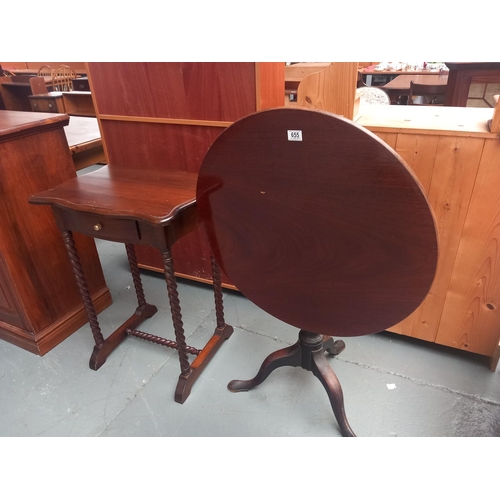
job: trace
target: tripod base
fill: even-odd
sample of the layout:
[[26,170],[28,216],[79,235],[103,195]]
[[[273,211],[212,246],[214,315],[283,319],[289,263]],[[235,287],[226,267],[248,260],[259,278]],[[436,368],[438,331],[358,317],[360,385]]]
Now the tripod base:
[[259,371],[253,379],[244,381],[240,380],[234,380],[229,383],[228,388],[231,392],[238,392],[247,391],[262,383],[274,370],[282,366],[299,366],[313,373],[323,385],[328,395],[334,414],[344,437],[355,437],[354,433],[350,427],[345,414],[342,389],[336,376],[325,357],[325,351],[332,355],[336,355],[343,351],[345,347],[344,342],[339,340],[334,342],[332,338],[301,330],[298,342],[292,346],[279,350],[269,355],[263,362]]

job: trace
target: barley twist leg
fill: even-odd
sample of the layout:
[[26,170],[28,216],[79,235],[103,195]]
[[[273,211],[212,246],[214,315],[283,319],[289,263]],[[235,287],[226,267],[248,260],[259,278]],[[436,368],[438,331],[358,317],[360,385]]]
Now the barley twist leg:
[[190,364],[188,359],[187,350],[181,312],[180,303],[178,296],[177,286],[173,269],[173,262],[170,248],[166,248],[161,251],[162,258],[164,266],[164,273],[166,281],[175,335],[178,347],[178,352],[182,376],[190,373]]
[[139,269],[137,264],[137,260],[135,250],[133,244],[125,244],[127,255],[129,261],[130,267],[139,307],[146,305],[146,302]]
[[84,274],[80,259],[78,255],[72,232],[68,230],[62,232],[64,242],[69,258],[80,294],[84,305],[96,346],[101,348],[104,343],[104,339],[100,329],[95,310]]
[[212,255],[211,259],[212,269],[212,275],[214,292],[215,302],[216,317],[217,323],[217,328],[222,329],[226,326],[224,316],[223,303],[223,299],[221,282],[221,278],[220,267]]

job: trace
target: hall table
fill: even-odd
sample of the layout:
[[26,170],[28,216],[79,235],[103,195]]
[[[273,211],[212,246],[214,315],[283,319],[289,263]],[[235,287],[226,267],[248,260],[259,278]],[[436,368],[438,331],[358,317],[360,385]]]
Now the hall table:
[[443,106],[377,106],[363,105],[355,122],[370,130],[400,154],[419,179],[434,211],[440,239],[440,251],[435,281],[428,295],[420,307],[406,319],[387,330],[488,357],[491,371],[496,369],[500,353],[500,251],[498,243],[500,239],[500,134],[490,132],[488,123],[493,117],[493,108],[467,108]]
[[[184,331],[171,251],[172,244],[197,227],[198,219],[195,197],[197,174],[172,170],[146,170],[110,164],[88,174],[82,175],[36,195],[29,199],[31,203],[51,206],[55,220],[62,234],[78,287],[85,305],[95,344],[89,366],[96,371],[106,360],[108,355],[129,335],[144,339],[174,349],[178,351],[181,372],[175,393],[175,401],[182,404],[189,395],[193,384],[224,341],[233,333],[232,327],[224,323],[220,271],[216,262],[212,258],[212,266],[217,324],[214,334],[202,349],[187,346]],[[105,339],[101,331],[73,237],[73,231],[93,237],[125,244],[138,302],[135,312],[117,329]],[[136,329],[142,321],[154,315],[157,311],[156,307],[146,302],[136,258],[134,245],[149,245],[160,249],[163,264],[175,335],[175,341],[152,335]],[[196,356],[190,363],[188,355]]]

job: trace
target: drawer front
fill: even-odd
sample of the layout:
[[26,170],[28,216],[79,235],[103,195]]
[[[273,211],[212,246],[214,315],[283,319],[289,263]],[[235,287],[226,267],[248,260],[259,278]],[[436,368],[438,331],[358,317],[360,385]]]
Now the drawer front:
[[139,244],[141,242],[139,230],[136,221],[128,219],[121,219],[93,214],[78,212],[69,212],[65,210],[60,210],[61,217],[56,217],[59,221],[59,225],[61,229],[68,229],[74,231],[96,238],[119,242]]
[[79,79],[74,79],[72,80],[73,86],[73,90],[78,91],[90,91],[90,88],[89,83],[87,78],[83,78]]
[[59,111],[58,105],[55,99],[30,99],[31,106],[33,111],[42,112],[51,112],[55,113]]

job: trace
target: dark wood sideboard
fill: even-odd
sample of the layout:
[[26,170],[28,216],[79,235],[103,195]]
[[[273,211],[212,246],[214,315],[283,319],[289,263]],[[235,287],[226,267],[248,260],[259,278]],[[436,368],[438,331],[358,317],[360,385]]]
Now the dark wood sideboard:
[[[70,118],[66,115],[2,110],[0,116],[0,338],[36,354],[43,355],[87,322],[87,318],[60,233],[53,219],[50,208],[30,205],[27,200],[34,194],[60,184],[76,175],[64,129]],[[93,238],[76,235],[81,253],[82,264],[85,268],[96,309],[100,312],[112,303],[111,296],[106,284]]]

